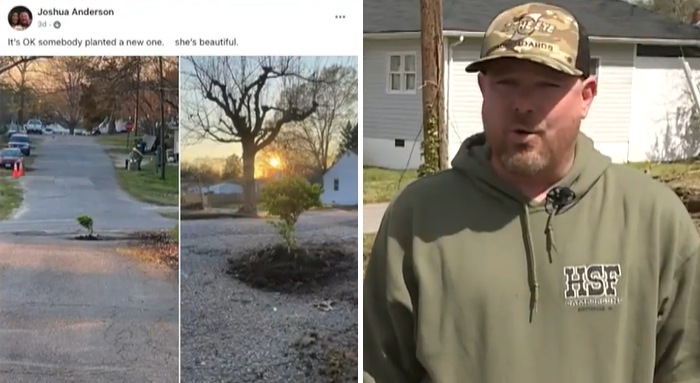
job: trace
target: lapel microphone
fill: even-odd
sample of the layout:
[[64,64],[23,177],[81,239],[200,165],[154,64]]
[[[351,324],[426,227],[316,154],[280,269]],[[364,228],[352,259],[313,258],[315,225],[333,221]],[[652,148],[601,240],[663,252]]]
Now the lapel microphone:
[[549,214],[556,214],[560,212],[563,208],[570,204],[575,200],[576,196],[575,192],[571,188],[567,187],[555,187],[549,191],[546,196],[545,209]]

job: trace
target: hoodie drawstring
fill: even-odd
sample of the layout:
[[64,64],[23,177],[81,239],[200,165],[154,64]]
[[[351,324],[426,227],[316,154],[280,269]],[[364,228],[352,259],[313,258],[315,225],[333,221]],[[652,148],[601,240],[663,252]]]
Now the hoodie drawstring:
[[552,250],[557,252],[556,245],[554,239],[553,227],[551,223],[553,217],[556,213],[556,210],[549,213],[547,221],[545,230],[546,240],[546,249],[549,259],[549,264],[553,263]]
[[[524,204],[524,210],[523,225],[525,233],[526,249],[528,268],[528,282],[530,289],[530,322],[532,322],[534,314],[537,312],[537,307],[539,295],[539,283],[537,275],[536,258],[532,237],[529,210],[528,206]],[[548,215],[545,231],[546,241],[546,249],[550,264],[553,263],[552,251],[557,252],[556,245],[554,241],[554,231],[552,223],[553,216],[556,214],[556,211],[552,211]]]
[[523,223],[525,234],[528,269],[528,279],[530,290],[530,322],[532,322],[534,314],[537,310],[537,305],[539,289],[539,284],[536,269],[536,259],[532,237],[528,206],[524,204],[524,210]]

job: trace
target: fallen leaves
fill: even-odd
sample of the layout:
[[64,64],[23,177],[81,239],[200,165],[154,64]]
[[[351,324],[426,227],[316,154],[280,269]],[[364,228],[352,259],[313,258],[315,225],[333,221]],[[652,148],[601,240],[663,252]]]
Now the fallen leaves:
[[136,239],[129,244],[124,250],[130,255],[141,260],[163,264],[175,270],[179,269],[179,247],[178,240],[166,232],[139,232],[134,234]]

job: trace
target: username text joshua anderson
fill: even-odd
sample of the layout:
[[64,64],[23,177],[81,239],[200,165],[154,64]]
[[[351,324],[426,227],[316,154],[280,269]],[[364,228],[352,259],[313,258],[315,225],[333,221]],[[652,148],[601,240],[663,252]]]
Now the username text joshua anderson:
[[52,8],[48,9],[40,8],[37,16],[113,16],[115,12],[111,9],[102,9],[84,8],[62,9]]

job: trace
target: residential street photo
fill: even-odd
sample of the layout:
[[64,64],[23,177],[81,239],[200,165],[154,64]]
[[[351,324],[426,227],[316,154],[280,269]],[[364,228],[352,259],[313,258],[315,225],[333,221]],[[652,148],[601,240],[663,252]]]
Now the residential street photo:
[[181,61],[182,139],[181,192],[181,349],[182,381],[195,382],[247,381],[329,383],[357,382],[357,377],[358,199],[357,57],[271,57],[183,57]]
[[1,57],[0,66],[0,254],[0,380],[16,382],[125,382],[172,382],[178,379],[178,183],[178,138],[179,73],[177,57]]

